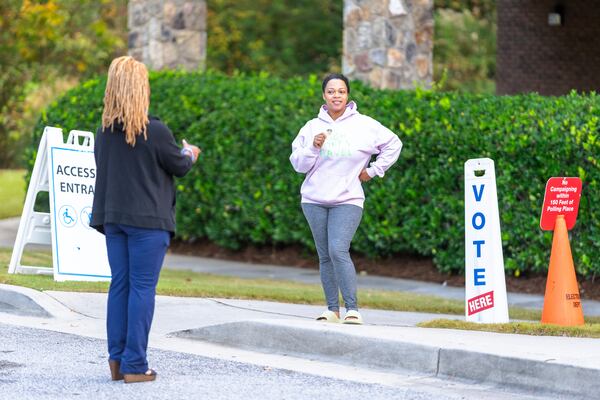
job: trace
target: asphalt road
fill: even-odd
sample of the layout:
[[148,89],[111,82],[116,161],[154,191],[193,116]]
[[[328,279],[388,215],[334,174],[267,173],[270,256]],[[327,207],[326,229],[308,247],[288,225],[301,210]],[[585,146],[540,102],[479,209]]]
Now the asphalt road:
[[482,388],[470,384],[450,383],[424,378],[415,378],[413,382],[405,379],[401,385],[358,384],[350,380],[338,380],[280,369],[246,364],[175,352],[149,349],[149,358],[159,373],[157,382],[126,385],[122,382],[110,381],[106,357],[106,341],[56,332],[0,324],[0,399],[112,399],[191,399],[262,400],[325,399],[329,400],[400,399],[416,400],[427,399],[445,400],[468,399],[540,399],[520,393],[517,398],[512,394],[500,392],[493,388]]

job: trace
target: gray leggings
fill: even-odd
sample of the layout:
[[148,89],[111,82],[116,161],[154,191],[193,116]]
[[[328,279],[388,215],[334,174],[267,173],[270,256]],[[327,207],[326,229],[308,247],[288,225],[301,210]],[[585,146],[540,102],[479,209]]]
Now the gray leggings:
[[319,258],[321,280],[327,303],[328,309],[335,312],[339,311],[339,292],[341,291],[346,310],[358,310],[356,294],[356,273],[354,265],[350,257],[349,250],[352,239],[359,225],[362,215],[362,208],[354,205],[343,204],[345,205],[329,206],[306,203],[302,203],[302,208],[313,235]]

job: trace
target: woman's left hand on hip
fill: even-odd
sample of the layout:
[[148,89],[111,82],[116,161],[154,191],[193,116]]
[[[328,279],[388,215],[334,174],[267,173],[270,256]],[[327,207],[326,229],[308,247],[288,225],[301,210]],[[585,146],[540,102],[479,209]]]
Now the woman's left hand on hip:
[[366,169],[363,169],[359,175],[359,180],[362,182],[366,182],[372,179],[367,172]]

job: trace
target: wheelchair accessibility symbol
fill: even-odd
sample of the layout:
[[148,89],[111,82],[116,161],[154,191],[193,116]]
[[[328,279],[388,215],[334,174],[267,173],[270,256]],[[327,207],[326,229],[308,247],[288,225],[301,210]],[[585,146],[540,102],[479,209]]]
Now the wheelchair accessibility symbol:
[[87,206],[82,209],[80,214],[81,218],[81,221],[82,225],[89,229],[93,229],[90,226],[91,221],[92,217],[92,208],[89,206]]
[[64,227],[71,227],[75,225],[77,221],[77,214],[74,208],[70,206],[66,206],[61,207],[59,211],[58,219]]

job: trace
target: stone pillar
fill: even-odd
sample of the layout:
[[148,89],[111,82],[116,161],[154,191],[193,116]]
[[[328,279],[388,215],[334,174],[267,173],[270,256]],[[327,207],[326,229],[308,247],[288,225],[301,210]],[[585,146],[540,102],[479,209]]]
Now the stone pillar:
[[129,17],[128,21],[129,37],[128,42],[129,54],[133,57],[147,65],[149,69],[156,70],[179,67],[189,70],[204,69],[206,57],[206,19],[207,9],[205,0],[188,1],[184,0],[130,0],[128,6]]
[[432,59],[434,20],[433,11],[433,0],[344,0],[344,45],[342,66],[344,74],[353,79],[359,79],[377,88],[400,89],[409,89],[419,85],[426,87],[431,85],[433,72]]

